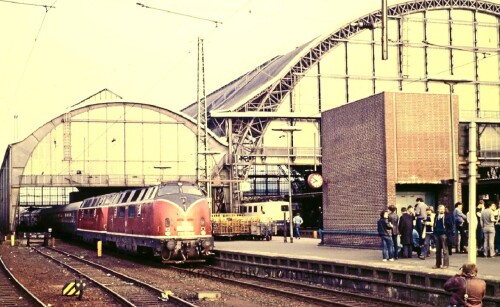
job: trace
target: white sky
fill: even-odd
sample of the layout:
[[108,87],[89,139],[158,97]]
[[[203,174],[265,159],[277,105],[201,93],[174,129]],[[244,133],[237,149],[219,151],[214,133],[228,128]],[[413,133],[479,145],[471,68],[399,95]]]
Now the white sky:
[[[149,103],[173,110],[179,110],[196,100],[197,82],[197,38],[205,38],[205,67],[207,94],[275,56],[287,52],[319,35],[332,31],[368,13],[380,8],[381,0],[353,0],[349,1],[327,0],[56,0],[0,0],[0,152],[4,152],[7,144],[24,139],[27,135],[53,118],[65,112],[66,108],[107,87],[128,101]],[[138,6],[136,1],[155,8],[216,20],[224,23],[216,28],[214,23]],[[56,6],[47,12],[43,7],[13,3],[20,2]],[[403,1],[389,0],[389,5]]]

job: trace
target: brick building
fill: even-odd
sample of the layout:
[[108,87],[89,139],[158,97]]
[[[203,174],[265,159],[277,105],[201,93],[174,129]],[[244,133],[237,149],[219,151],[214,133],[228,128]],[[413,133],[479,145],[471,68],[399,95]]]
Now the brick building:
[[[450,117],[450,96],[438,94],[421,94],[384,92],[322,113],[323,174],[326,183],[323,189],[324,241],[328,245],[379,246],[381,242],[376,234],[376,224],[381,210],[386,208],[388,204],[396,204],[398,209],[414,203],[417,196],[423,197],[428,205],[435,206],[440,203],[452,206],[453,187],[447,181],[452,178],[451,133],[451,118],[453,118],[455,145],[457,150],[458,136],[458,99],[454,95],[452,106],[454,116]],[[461,195],[460,184],[457,195]]]

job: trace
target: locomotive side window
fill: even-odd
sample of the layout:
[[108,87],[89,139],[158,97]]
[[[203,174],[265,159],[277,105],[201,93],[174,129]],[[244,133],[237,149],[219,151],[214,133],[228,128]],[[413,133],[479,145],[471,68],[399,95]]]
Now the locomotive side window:
[[135,216],[136,207],[133,205],[129,206],[128,207],[128,217],[130,218],[134,218]]
[[118,207],[118,217],[121,218],[125,217],[125,207]]

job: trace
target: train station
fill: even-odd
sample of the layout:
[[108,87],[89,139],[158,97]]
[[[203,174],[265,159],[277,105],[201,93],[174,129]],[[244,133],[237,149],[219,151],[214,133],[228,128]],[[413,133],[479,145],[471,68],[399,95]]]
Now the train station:
[[[236,79],[199,98],[179,111],[139,101],[132,101],[107,88],[75,102],[67,102],[73,106],[6,148],[0,172],[0,233],[14,234],[19,226],[31,223],[34,210],[69,204],[105,194],[148,187],[174,181],[195,182],[206,196],[211,213],[215,216],[256,216],[265,211],[284,227],[292,227],[293,216],[300,213],[305,231],[321,234],[322,245],[331,248],[354,249],[365,255],[364,249],[381,250],[377,227],[380,211],[393,204],[400,211],[420,199],[435,210],[442,203],[452,212],[457,202],[463,202],[465,213],[475,207],[479,200],[498,202],[500,198],[500,7],[499,1],[416,0],[389,5],[384,0],[381,7],[345,24],[331,20],[331,31],[310,39],[286,54],[278,54]],[[264,203],[275,204],[271,209],[256,208]],[[338,257],[320,250],[324,258]],[[498,280],[493,278],[496,286],[492,292],[498,294]],[[340,262],[349,260],[346,251]],[[272,244],[281,238],[275,234]]]

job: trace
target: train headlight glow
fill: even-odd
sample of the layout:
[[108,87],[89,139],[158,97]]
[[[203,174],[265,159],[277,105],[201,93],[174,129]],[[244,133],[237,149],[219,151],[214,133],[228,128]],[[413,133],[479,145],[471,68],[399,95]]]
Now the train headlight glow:
[[165,234],[166,236],[170,236],[171,235],[171,231],[170,228],[166,228],[165,230]]
[[206,231],[204,227],[202,227],[201,230],[201,235],[206,235]]
[[169,240],[167,243],[167,249],[171,251],[173,251],[175,249],[176,243],[174,240]]

